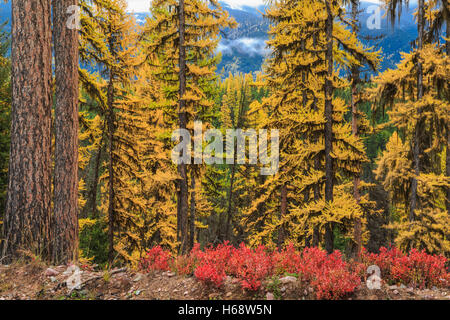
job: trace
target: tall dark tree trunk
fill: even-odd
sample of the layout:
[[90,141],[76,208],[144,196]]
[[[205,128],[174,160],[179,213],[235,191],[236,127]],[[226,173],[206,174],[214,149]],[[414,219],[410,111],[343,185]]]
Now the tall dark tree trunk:
[[53,36],[55,56],[55,80],[56,85],[55,94],[55,157],[54,180],[54,212],[52,222],[53,262],[59,264],[78,260],[78,126],[78,61],[79,57],[78,50],[78,30],[67,28],[67,7],[78,4],[78,0],[60,0],[52,1],[53,7]]
[[115,119],[114,108],[114,85],[112,80],[114,76],[112,72],[110,72],[110,78],[107,91],[107,98],[108,110],[107,121],[109,146],[108,155],[108,174],[109,186],[108,195],[109,199],[108,208],[108,231],[109,249],[108,258],[110,265],[114,259],[114,244],[115,210],[115,191],[114,186],[115,182],[114,167],[114,160],[113,156],[114,146]]
[[11,51],[12,71],[12,80],[11,141],[9,167],[8,190],[3,230],[3,238],[1,254],[4,263],[8,263],[21,256],[20,249],[28,250],[46,259],[49,255],[49,239],[51,211],[51,119],[52,97],[52,74],[51,65],[52,61],[51,40],[51,5],[50,0],[13,0],[12,5],[12,47]]
[[[360,72],[358,66],[353,66],[351,72],[352,78],[351,95],[352,117],[352,133],[354,136],[358,136],[358,92],[358,85],[360,81]],[[354,224],[354,249],[353,255],[356,260],[359,260],[362,246],[362,224],[360,218],[356,218]],[[355,35],[358,31],[356,24],[359,5],[359,0],[352,0],[352,15],[353,25],[352,30]],[[360,203],[360,195],[359,191],[360,179],[359,175],[355,175],[353,182],[353,194],[355,199],[358,204]]]
[[233,196],[235,178],[236,170],[236,154],[237,150],[235,147],[235,160],[233,164],[232,165],[232,169],[230,181],[230,185],[228,195],[228,199],[227,214],[226,218],[225,231],[223,240],[230,240],[230,237],[231,238],[229,234],[230,230],[230,225],[232,224]]
[[[333,139],[333,106],[332,102],[333,94],[333,85],[332,81],[333,71],[333,15],[330,0],[326,0],[327,19],[325,28],[327,45],[326,43],[326,58],[328,69],[328,73],[325,79],[324,92],[325,90],[325,121],[326,119],[325,128],[325,201],[328,203],[333,201],[333,196],[334,178],[332,153],[333,149],[332,145]],[[334,248],[333,224],[330,221],[325,227],[325,248],[328,253],[332,253]]]
[[[446,176],[450,178],[450,126],[447,126],[447,139],[446,160]],[[450,188],[447,188],[446,197],[446,206],[447,212],[450,216]],[[450,17],[447,17],[448,19],[446,23],[446,38],[450,38]],[[450,40],[446,40],[446,51],[448,56],[450,56]]]
[[[419,204],[418,193],[417,195],[418,182],[417,178],[420,174],[420,142],[423,120],[421,116],[422,110],[417,110],[418,118],[415,128],[414,133],[412,150],[413,162],[414,175],[411,181],[410,210],[409,219],[412,223],[415,219],[415,211]],[[418,36],[417,49],[421,50],[423,45],[424,29],[424,0],[418,0]],[[420,54],[417,61],[417,99],[420,100],[423,96],[424,92],[423,81],[423,68],[420,56]]]
[[[184,0],[179,0],[179,81],[179,106],[178,110],[179,120],[179,129],[186,129],[187,125],[186,103],[184,97],[186,90],[186,59],[185,36],[185,4]],[[179,228],[178,240],[182,246],[180,248],[182,253],[186,253],[188,246],[188,231],[187,227],[188,213],[188,189],[187,166],[184,162],[178,165],[177,169],[179,177],[178,189],[177,210],[178,221],[177,221]]]
[[196,183],[195,172],[193,169],[191,172],[191,198],[190,209],[189,230],[189,250],[192,250],[195,240],[195,230],[196,208],[196,191],[195,193]]
[[[285,183],[281,188],[280,197],[280,220],[281,220],[286,216],[287,212],[287,187]],[[284,225],[282,224],[279,229],[278,236],[278,248],[281,248],[283,244],[285,241],[286,235],[286,231]]]
[[83,214],[84,218],[91,216],[95,218],[98,218],[97,199],[98,186],[100,169],[100,164],[103,152],[103,146],[104,134],[103,134],[99,144],[98,150],[95,156],[94,163],[94,170],[93,174],[92,179],[88,193],[87,200]]

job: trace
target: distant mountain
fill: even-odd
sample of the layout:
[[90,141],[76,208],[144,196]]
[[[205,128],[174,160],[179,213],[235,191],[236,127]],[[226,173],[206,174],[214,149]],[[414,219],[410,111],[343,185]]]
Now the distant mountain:
[[[257,8],[243,6],[238,9],[231,7],[225,3],[222,3],[223,6],[238,23],[238,27],[230,30],[224,30],[222,34],[222,39],[219,46],[218,51],[222,53],[222,61],[218,67],[219,72],[224,70],[226,75],[229,72],[252,72],[259,71],[266,55],[270,54],[269,50],[266,48],[267,34],[270,24],[262,15],[265,10],[264,5]],[[382,49],[384,58],[382,65],[382,70],[389,68],[393,68],[400,59],[400,52],[406,52],[410,51],[411,43],[417,36],[417,31],[414,20],[413,13],[416,5],[410,4],[410,8],[403,8],[401,19],[396,23],[394,29],[389,25],[386,18],[382,18],[380,30],[370,30],[367,26],[367,21],[372,13],[367,13],[367,9],[375,4],[362,1],[360,10],[359,19],[361,23],[361,35],[373,38],[379,36],[383,36],[377,40],[364,40],[365,44],[369,46],[375,46]],[[11,19],[11,8],[10,3],[6,3],[0,2],[0,23]],[[136,19],[142,25],[145,21],[146,13],[135,13]],[[11,26],[7,25],[6,29],[9,30]]]
[[[222,2],[223,6],[238,23],[238,28],[231,30],[227,30],[224,35],[219,48],[222,54],[222,61],[218,68],[219,72],[223,68],[226,72],[231,71],[250,72],[259,71],[266,55],[270,53],[266,47],[265,43],[268,39],[267,33],[271,24],[261,14],[266,9],[262,6],[258,8],[246,7],[239,9],[234,9]],[[381,37],[377,40],[362,40],[368,46],[374,46],[377,48],[382,48],[384,59],[381,67],[382,71],[388,68],[393,68],[400,59],[400,52],[409,52],[411,47],[410,44],[417,36],[417,30],[412,13],[414,12],[415,6],[411,5],[408,9],[403,7],[401,19],[396,23],[394,28],[389,24],[386,18],[383,18],[384,12],[382,12],[381,27],[379,30],[370,30],[367,25],[368,19],[373,13],[367,9],[375,4],[366,2],[361,2],[359,17],[361,34],[364,37],[376,38]]]

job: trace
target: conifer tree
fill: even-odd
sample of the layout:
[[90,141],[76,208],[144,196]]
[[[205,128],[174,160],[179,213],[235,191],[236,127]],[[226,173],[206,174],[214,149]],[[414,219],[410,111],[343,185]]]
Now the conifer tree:
[[[344,13],[340,6],[341,2],[330,1],[326,3],[312,0],[299,3],[290,1],[274,4],[266,14],[274,23],[270,32],[271,38],[268,45],[274,50],[267,67],[267,84],[273,94],[258,107],[270,109],[269,116],[262,127],[280,129],[280,171],[276,176],[269,178],[262,187],[265,191],[253,204],[247,215],[254,215],[264,204],[268,207],[260,218],[247,218],[253,220],[249,227],[257,230],[253,242],[270,242],[280,230],[288,236],[281,237],[302,245],[317,245],[324,242],[329,253],[333,248],[333,223],[338,222],[342,230],[348,232],[349,228],[358,217],[362,217],[362,207],[346,195],[348,186],[342,177],[347,176],[351,177],[360,172],[361,164],[366,161],[364,148],[360,139],[351,135],[351,126],[345,122],[343,116],[347,109],[343,100],[334,96],[335,91],[346,86],[346,82],[338,76],[335,66],[350,68],[354,65],[366,64],[375,69],[379,62],[378,53],[362,46],[354,34],[344,27]],[[288,210],[283,209],[286,216],[272,215],[282,209],[282,202],[271,200],[277,192],[287,199]],[[341,180],[339,187],[333,187],[339,175]],[[282,189],[287,185],[287,195]]]
[[[163,89],[166,94],[162,104],[167,117],[167,121],[175,127],[181,129],[193,127],[192,124],[195,119],[206,121],[211,111],[212,103],[208,94],[211,82],[215,79],[214,71],[217,60],[213,53],[218,44],[219,29],[234,25],[233,21],[228,18],[228,14],[214,1],[207,2],[194,0],[184,1],[170,1],[162,0],[152,2],[152,18],[148,20],[145,32],[145,40],[147,44],[148,56],[152,56],[150,63],[157,68],[155,75],[163,84]],[[178,164],[177,205],[177,233],[181,252],[185,252],[189,249],[188,208],[188,173],[186,164]]]

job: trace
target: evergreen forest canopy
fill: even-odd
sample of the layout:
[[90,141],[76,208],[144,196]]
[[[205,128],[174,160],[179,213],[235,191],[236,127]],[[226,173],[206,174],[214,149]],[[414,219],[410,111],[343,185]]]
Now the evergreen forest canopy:
[[[217,0],[152,0],[144,23],[138,23],[123,0],[44,0],[42,7],[31,6],[32,0],[14,1],[11,33],[0,32],[0,227],[2,231],[0,257],[5,263],[23,257],[37,257],[59,263],[77,260],[102,264],[137,264],[148,250],[158,245],[175,253],[188,253],[198,242],[202,247],[226,242],[274,248],[292,244],[297,248],[322,247],[329,253],[338,248],[350,258],[358,258],[363,247],[374,253],[382,246],[394,245],[407,252],[413,248],[450,257],[450,85],[450,6],[447,0],[419,0],[414,13],[417,37],[394,68],[380,71],[385,55],[360,33],[359,0],[286,0],[269,2],[263,16],[269,23],[268,55],[259,73],[220,75],[218,47],[224,30],[233,30],[238,25]],[[204,130],[215,128],[225,136],[227,129],[279,130],[279,171],[273,176],[261,176],[261,164],[237,164],[235,149],[233,163],[175,164],[170,156],[177,142],[171,138],[176,129],[186,129],[194,135],[194,123],[201,121]],[[393,28],[408,0],[384,0],[387,16]],[[67,7],[80,5],[80,28],[67,28]]]

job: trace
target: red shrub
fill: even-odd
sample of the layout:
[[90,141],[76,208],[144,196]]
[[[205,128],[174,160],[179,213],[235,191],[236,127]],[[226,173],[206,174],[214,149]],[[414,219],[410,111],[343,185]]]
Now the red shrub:
[[211,246],[207,248],[202,252],[198,245],[192,250],[191,255],[193,257],[198,261],[198,266],[195,271],[194,274],[199,280],[205,283],[212,283],[219,287],[222,285],[224,280],[226,276],[225,272],[227,265],[232,253],[233,247],[226,242],[223,244],[221,244],[214,248]]
[[446,269],[447,260],[444,256],[438,255],[430,255],[423,251],[419,251],[413,248],[408,255],[404,254],[399,250],[395,248],[381,248],[379,254],[369,254],[363,251],[363,260],[366,266],[373,265],[377,265],[381,270],[381,278],[388,283],[400,283],[422,288],[436,286],[448,286],[450,277]]
[[156,246],[149,250],[146,257],[142,258],[139,265],[140,269],[146,272],[157,271],[169,271],[169,263],[171,259],[171,253],[168,251],[166,251],[159,246]]
[[235,276],[239,279],[241,284],[244,289],[255,291],[259,289],[263,280],[273,274],[273,266],[270,254],[266,250],[265,246],[260,246],[255,249],[248,248],[243,244],[241,244],[238,250],[235,249],[229,262],[229,267],[228,269],[229,273]]
[[300,265],[301,257],[300,253],[298,252],[292,244],[290,244],[280,251],[275,251],[273,254],[273,258],[274,270],[275,274],[280,275],[287,273],[298,273],[298,266]]
[[224,280],[226,276],[224,271],[222,270],[218,270],[214,265],[210,264],[203,264],[196,268],[196,269],[194,273],[195,277],[200,281],[206,284],[213,284],[217,287],[219,287],[223,285]]

